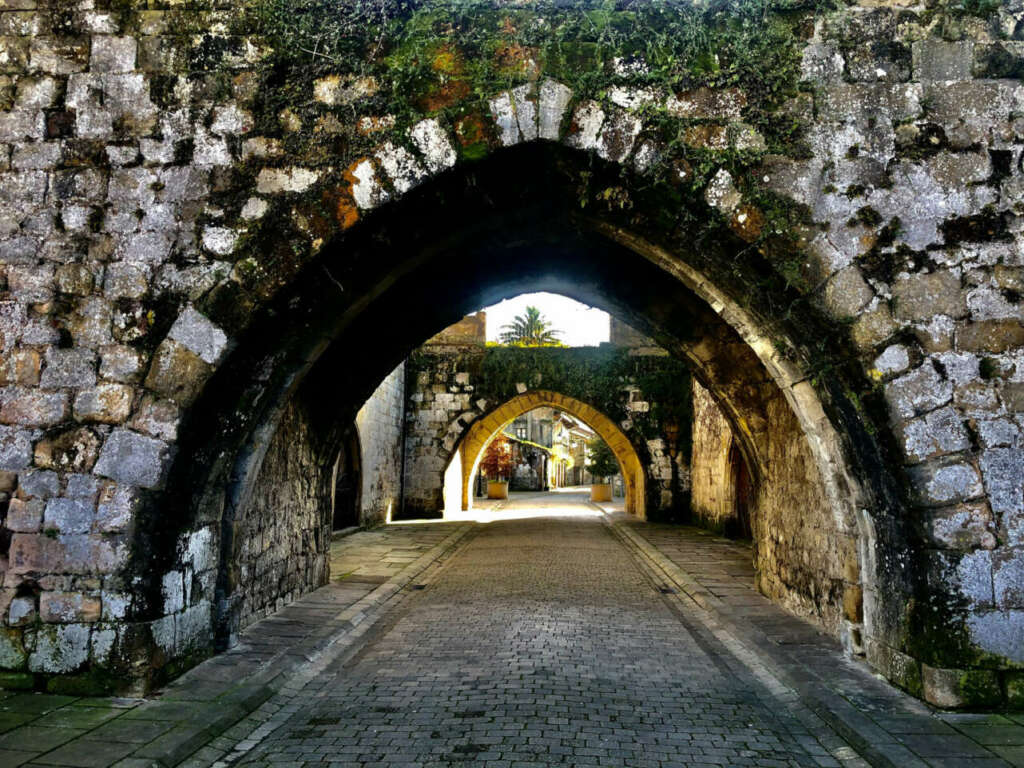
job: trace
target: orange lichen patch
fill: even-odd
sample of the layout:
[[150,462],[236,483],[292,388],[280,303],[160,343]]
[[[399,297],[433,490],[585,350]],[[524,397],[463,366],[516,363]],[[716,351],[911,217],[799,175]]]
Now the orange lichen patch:
[[465,62],[462,53],[450,43],[443,43],[434,50],[430,57],[430,68],[437,76],[437,81],[429,86],[426,93],[419,100],[419,106],[428,112],[435,111],[449,107],[471,94],[471,86],[465,76]]
[[523,76],[533,79],[539,76],[538,56],[540,51],[536,48],[513,44],[500,45],[496,50],[494,56],[497,67],[505,74]]
[[464,60],[461,53],[453,46],[449,43],[444,43],[436,50],[431,59],[431,69],[439,74],[455,76],[460,75],[464,72]]
[[337,202],[336,209],[336,218],[342,229],[346,230],[354,225],[359,219],[359,211],[354,201],[350,195],[340,195]]
[[381,116],[367,116],[361,117],[357,123],[357,132],[364,137],[378,132],[389,130],[394,127],[395,121],[394,115],[385,115]]
[[354,173],[356,168],[365,161],[373,161],[368,157],[364,156],[358,158],[347,167],[343,174],[343,178],[349,185],[349,189],[353,186],[360,182]]
[[733,231],[746,242],[753,242],[759,237],[764,227],[765,219],[761,211],[752,205],[743,204],[733,214],[730,221],[730,226]]
[[352,186],[358,181],[353,172],[354,168],[366,158],[361,158],[347,168],[343,175],[346,184],[337,188],[325,190],[322,196],[323,208],[328,211],[333,210],[335,218],[342,230],[346,230],[359,221],[360,214],[352,193]]
[[460,79],[453,79],[441,83],[430,88],[427,94],[420,98],[419,103],[420,107],[427,112],[434,112],[451,106],[471,95],[471,89],[468,81]]

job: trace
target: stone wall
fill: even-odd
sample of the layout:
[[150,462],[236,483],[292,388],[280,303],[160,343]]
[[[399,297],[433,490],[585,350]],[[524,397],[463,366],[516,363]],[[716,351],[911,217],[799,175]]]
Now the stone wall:
[[362,483],[360,519],[362,525],[371,526],[386,522],[399,513],[401,505],[404,417],[405,413],[405,364],[403,363],[387,376],[359,411],[356,420],[361,450],[361,463]]
[[[833,515],[804,434],[784,398],[776,390],[767,405],[767,452],[756,473],[749,512],[753,541],[757,589],[796,614],[812,620],[859,652],[863,652],[859,627],[863,621],[856,542]],[[732,427],[707,391],[698,382],[694,383],[693,451],[691,459],[692,507],[696,523],[719,531],[728,530],[736,515],[736,487],[729,454],[736,442]]]
[[[243,464],[298,382],[339,331],[338,316],[354,321],[404,275],[435,275],[463,252],[445,247],[372,250],[373,234],[430,233],[436,246],[485,215],[481,200],[522,204],[509,189],[543,199],[546,226],[563,219],[658,264],[660,275],[626,297],[628,280],[573,284],[651,321],[645,331],[702,328],[642,300],[672,282],[683,283],[742,338],[787,399],[807,439],[830,506],[859,537],[868,657],[888,677],[933,699],[995,702],[1024,684],[1014,665],[1024,661],[1024,478],[1021,163],[1024,141],[1020,3],[863,2],[722,26],[702,17],[715,56],[679,56],[683,68],[713,58],[734,83],[727,88],[698,66],[668,73],[635,56],[663,30],[631,28],[644,9],[633,8],[613,25],[626,39],[586,38],[593,25],[563,25],[574,4],[557,4],[553,24],[530,23],[519,6],[444,29],[411,24],[419,38],[393,40],[395,55],[341,61],[274,44],[286,38],[274,24],[245,26],[243,4],[202,3],[136,11],[131,3],[15,1],[0,10],[0,467],[13,494],[4,504],[3,665],[24,683],[27,675],[110,669],[114,679],[142,674],[141,656],[183,658],[211,632],[200,629],[216,598],[210,578],[202,577],[189,605],[163,598],[164,577],[216,569],[223,504]],[[448,282],[466,287],[446,322],[483,303],[463,263]],[[352,402],[361,403],[395,361],[393,356],[352,385]],[[440,199],[460,200],[459,217],[440,234],[427,227],[443,215]],[[175,448],[207,423],[215,450]],[[495,280],[505,264],[491,256],[478,281]],[[462,51],[464,28],[494,39]],[[465,64],[482,49],[498,52],[487,67]],[[38,632],[25,616],[46,604],[48,608]],[[402,354],[422,340],[388,335]],[[734,31],[755,28],[738,57]],[[714,385],[726,408],[739,389]],[[438,53],[432,60],[409,57],[409,46]],[[163,493],[168,476],[195,480]],[[501,168],[500,181],[483,190],[489,168]],[[332,308],[331,320],[314,315],[313,305]],[[768,407],[760,426],[781,421]],[[571,26],[580,38],[552,40]],[[410,79],[391,67],[420,67]]]
[[294,402],[286,410],[266,452],[250,497],[236,514],[233,526],[233,552],[228,564],[233,608],[232,630],[240,629],[326,582],[328,575],[331,517],[331,485],[334,459],[320,454],[309,412],[299,402]]

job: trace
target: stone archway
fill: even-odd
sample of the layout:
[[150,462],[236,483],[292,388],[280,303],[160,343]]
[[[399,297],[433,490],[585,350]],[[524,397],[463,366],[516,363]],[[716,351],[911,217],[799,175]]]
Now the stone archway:
[[538,390],[524,393],[499,406],[472,424],[462,438],[453,454],[453,461],[457,458],[460,471],[461,509],[470,510],[472,499],[472,481],[478,470],[479,463],[486,448],[500,430],[517,417],[535,408],[549,406],[564,411],[586,423],[608,444],[618,460],[625,484],[626,511],[640,519],[646,519],[645,472],[638,455],[629,439],[611,419],[585,403],[558,393],[544,390]]
[[[877,74],[906,68],[846,58],[901,28],[903,53],[921,28],[867,2],[838,10],[822,25],[809,7],[735,26],[718,8],[688,18],[719,43],[730,88],[717,75],[665,79],[633,54],[655,37],[644,12],[608,11],[625,37],[589,39],[594,26],[573,3],[549,13],[582,22],[570,38],[550,40],[563,24],[516,24],[528,10],[510,8],[474,24],[401,27],[388,57],[310,55],[279,34],[235,36],[197,7],[174,16],[197,34],[166,36],[163,23],[124,10],[97,28],[73,13],[59,23],[82,33],[70,48],[46,35],[10,68],[26,78],[4,128],[20,155],[5,183],[3,350],[12,360],[0,416],[2,469],[20,474],[8,554],[14,580],[107,576],[128,588],[113,597],[117,642],[85,626],[97,649],[74,666],[15,648],[13,666],[44,674],[108,667],[130,675],[136,648],[160,648],[153,657],[183,659],[209,646],[211,617],[230,608],[235,513],[252,502],[269,454],[298,422],[318,472],[340,439],[317,403],[337,394],[340,419],[420,340],[386,327],[395,306],[425,314],[422,331],[435,330],[516,285],[516,276],[466,243],[475,237],[506,258],[524,258],[525,244],[565,263],[549,273],[532,264],[523,283],[569,288],[632,316],[676,353],[700,359],[699,374],[741,437],[752,470],[768,462],[760,384],[777,385],[809,446],[835,522],[856,531],[870,657],[886,674],[919,689],[922,663],[945,670],[972,669],[998,687],[1006,682],[977,659],[1020,660],[1021,603],[1013,582],[1021,561],[1020,447],[1011,416],[1020,408],[1020,275],[1013,270],[1021,238],[1012,208],[1020,182],[1011,125],[1020,90],[983,59],[970,63],[973,43],[915,37],[913,63],[892,81]],[[761,367],[733,380],[700,336],[705,316],[665,308],[698,303],[709,309]],[[388,95],[379,85],[395,63],[416,64],[418,74]],[[737,28],[755,45],[771,32],[771,51],[729,59]],[[188,606],[166,599],[163,580],[193,584]],[[495,215],[532,206],[541,214],[495,225]],[[566,241],[594,249],[596,264],[566,253]],[[416,302],[417,284],[437,291],[439,308]],[[543,216],[561,218],[561,240],[548,239]],[[435,270],[460,287],[461,293],[431,281]],[[467,28],[490,39],[482,48],[464,38]],[[802,126],[774,139],[763,132],[796,123]],[[55,649],[60,622],[43,623]],[[489,56],[485,68],[467,67],[468,56]],[[320,482],[302,513],[322,503]],[[407,43],[422,43],[424,56],[408,57]],[[12,624],[13,648],[28,636]],[[81,475],[98,485],[84,498]]]

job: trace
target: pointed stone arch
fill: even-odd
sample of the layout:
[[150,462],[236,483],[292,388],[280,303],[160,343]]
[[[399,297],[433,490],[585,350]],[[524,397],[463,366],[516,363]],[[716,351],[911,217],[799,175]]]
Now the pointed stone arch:
[[646,518],[645,472],[639,456],[627,436],[610,418],[591,406],[577,399],[547,390],[538,390],[524,393],[507,401],[472,424],[455,450],[461,466],[461,508],[467,511],[471,505],[471,485],[484,451],[499,431],[510,422],[528,411],[542,407],[553,407],[577,417],[593,429],[608,445],[618,460],[625,484],[626,512],[642,519]]

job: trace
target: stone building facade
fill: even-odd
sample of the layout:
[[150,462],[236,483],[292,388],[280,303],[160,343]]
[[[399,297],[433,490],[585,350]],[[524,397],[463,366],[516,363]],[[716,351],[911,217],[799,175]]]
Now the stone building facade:
[[[444,510],[458,511],[465,505],[460,452],[465,439],[477,425],[517,397],[538,390],[551,390],[585,403],[619,425],[646,475],[644,508],[651,519],[679,517],[688,506],[689,471],[684,450],[671,451],[663,423],[664,413],[689,412],[689,393],[685,386],[658,402],[648,397],[630,373],[636,371],[681,379],[675,363],[664,352],[636,357],[623,348],[514,349],[482,346],[475,341],[453,340],[446,331],[416,351],[409,363],[411,371],[407,397],[405,514],[416,517],[436,517]],[[544,402],[510,415],[495,426],[500,429],[531,412],[565,411],[582,419],[582,414]],[[512,369],[523,380],[505,377],[506,369]],[[615,378],[613,385],[604,387],[605,378]],[[543,425],[549,435],[551,423]]]
[[[0,483],[3,499],[0,660],[4,683],[65,689],[146,688],[227,642],[239,618],[323,581],[329,466],[344,430],[373,389],[424,339],[517,284],[565,291],[614,311],[692,367],[741,441],[753,475],[780,458],[770,432],[799,425],[803,471],[821,488],[820,503],[844,533],[843,620],[887,678],[932,700],[993,703],[1024,698],[1024,498],[1021,154],[1024,150],[1021,4],[860,0],[824,8],[792,4],[730,25],[698,8],[678,11],[707,34],[663,38],[675,19],[613,10],[615,34],[593,37],[580,2],[542,11],[503,2],[465,24],[425,25],[431,3],[411,4],[406,17],[354,19],[338,12],[312,22],[332,42],[330,53],[302,41],[311,28],[266,4],[5,1],[0,8]],[[266,504],[290,507],[292,544],[266,548]],[[384,46],[344,46],[363,29],[385,29]],[[304,495],[274,496],[267,478],[285,489],[308,483]],[[417,321],[399,329],[386,322],[397,307]],[[272,593],[250,587],[282,567]],[[714,57],[683,47],[697,40],[715,46]],[[522,253],[546,248],[543,271]],[[482,48],[463,36],[466,28],[491,41]],[[672,50],[675,64],[655,61],[659,48]]]

